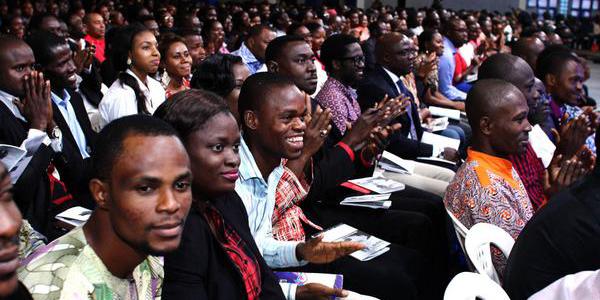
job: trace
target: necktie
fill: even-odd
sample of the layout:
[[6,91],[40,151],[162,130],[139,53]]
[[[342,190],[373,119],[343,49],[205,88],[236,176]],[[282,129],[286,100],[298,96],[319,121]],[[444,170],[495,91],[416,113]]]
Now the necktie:
[[409,119],[410,123],[410,138],[416,140],[418,140],[418,136],[416,130],[412,114],[413,96],[411,92],[405,87],[402,81],[403,80],[398,80],[396,83],[401,93],[405,96],[410,98],[411,102],[407,108],[407,115]]

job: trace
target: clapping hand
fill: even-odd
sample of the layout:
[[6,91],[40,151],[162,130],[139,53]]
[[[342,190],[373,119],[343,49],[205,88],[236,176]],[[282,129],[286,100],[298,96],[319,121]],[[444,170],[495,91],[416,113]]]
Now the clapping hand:
[[42,72],[33,71],[31,74],[24,77],[24,91],[25,91],[23,99],[14,101],[14,104],[18,107],[20,111],[30,124],[31,128],[47,131],[52,123],[53,114],[50,96],[51,90],[49,81],[44,79]]

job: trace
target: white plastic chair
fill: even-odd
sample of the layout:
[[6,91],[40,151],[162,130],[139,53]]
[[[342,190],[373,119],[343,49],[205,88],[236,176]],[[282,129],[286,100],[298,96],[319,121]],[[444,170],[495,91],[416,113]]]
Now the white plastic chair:
[[474,300],[477,298],[485,300],[510,300],[506,292],[502,288],[502,287],[484,275],[470,272],[464,272],[455,276],[451,281],[447,287],[444,294],[444,300]]
[[478,273],[485,275],[497,283],[500,284],[499,278],[495,268],[493,265],[490,246],[492,244],[501,250],[504,256],[508,258],[513,246],[515,242],[513,238],[505,231],[497,226],[486,223],[479,223],[471,227],[466,236],[465,243],[466,252],[470,260],[473,264]]

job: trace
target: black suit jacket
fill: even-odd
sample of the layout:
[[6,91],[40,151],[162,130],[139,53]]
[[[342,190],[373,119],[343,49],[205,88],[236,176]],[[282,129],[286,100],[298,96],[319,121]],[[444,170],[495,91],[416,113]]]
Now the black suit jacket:
[[[74,197],[87,207],[92,204],[88,186],[88,182],[90,178],[91,168],[91,158],[83,159],[76,142],[67,122],[53,100],[52,104],[53,108],[53,118],[56,124],[61,130],[63,137],[63,149],[61,155],[61,160],[57,161],[57,166],[61,174],[63,180]],[[87,147],[87,151],[91,156],[96,135],[92,128],[82,99],[79,93],[73,90],[68,90],[71,97],[70,101],[74,110],[77,120],[85,136]]]
[[[49,179],[46,171],[56,155],[50,147],[42,144],[34,154],[24,171],[14,185],[13,197],[24,218],[28,219],[32,226],[41,233],[47,236],[54,236],[53,217],[60,209],[51,204],[50,184]],[[19,119],[2,103],[0,103],[0,143],[16,146],[20,146],[27,137],[30,128],[30,124]]]
[[[363,111],[373,106],[377,102],[381,100],[386,94],[390,97],[398,97],[399,93],[394,82],[380,65],[376,65],[373,71],[367,73],[364,79],[360,82],[357,90],[358,96],[358,101]],[[390,137],[390,143],[387,150],[401,157],[406,158],[413,159],[417,157],[428,157],[432,155],[433,149],[432,145],[422,143],[417,140],[413,140],[407,137],[410,131],[410,119],[406,114],[397,119],[402,125],[401,130]],[[411,113],[413,121],[419,140],[421,139],[423,132],[417,107],[413,100],[410,113]],[[408,95],[412,100],[412,95]]]
[[582,271],[596,271],[600,268],[600,172],[598,165],[593,173],[564,191],[551,198],[546,206],[541,208],[531,219],[520,234],[510,254],[504,276],[504,287],[511,299],[518,300],[527,298],[564,276]]
[[[162,292],[162,299],[186,300],[215,299],[225,300],[230,299],[246,299],[245,287],[238,269],[229,258],[220,244],[213,235],[205,218],[194,204],[187,218],[180,246],[175,252],[165,256],[165,277]],[[262,257],[251,234],[248,223],[248,217],[242,201],[236,193],[232,192],[211,202],[222,215],[224,222],[232,226],[251,249],[258,261],[261,273],[262,287],[260,299],[285,299],[277,280],[275,276]]]

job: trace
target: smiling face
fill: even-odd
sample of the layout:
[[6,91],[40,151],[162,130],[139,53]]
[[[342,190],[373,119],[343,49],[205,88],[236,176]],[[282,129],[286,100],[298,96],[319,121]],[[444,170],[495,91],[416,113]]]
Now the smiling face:
[[239,149],[240,143],[240,130],[237,122],[231,113],[220,113],[212,117],[200,128],[189,135],[186,141],[186,147],[190,156],[192,172],[194,174],[193,187],[194,191],[210,197],[215,197],[234,190],[236,181],[238,177],[238,170],[240,163]]
[[132,47],[129,54],[132,62],[132,68],[143,74],[155,73],[158,69],[160,62],[160,53],[158,50],[158,44],[154,34],[150,31],[144,31],[139,33],[133,38]]
[[525,153],[528,143],[528,134],[532,128],[527,118],[529,110],[525,98],[522,93],[516,91],[507,95],[506,99],[495,111],[490,114],[490,134],[493,138],[490,139],[491,145],[495,152],[504,156],[512,154]]
[[319,27],[316,31],[311,34],[312,36],[312,48],[313,52],[318,52],[321,48],[322,45],[326,38],[326,34],[325,30],[321,27]]
[[584,75],[584,70],[580,63],[573,59],[567,61],[561,69],[560,73],[547,75],[547,77],[551,77],[547,80],[547,86],[548,90],[558,102],[573,105],[577,105],[582,95]]
[[98,183],[97,179],[92,180],[92,184],[100,184],[101,188],[95,189],[94,196],[97,200],[99,209],[106,210],[109,216],[114,233],[125,243],[137,251],[154,255],[160,255],[175,250],[179,245],[184,222],[191,204],[191,175],[189,159],[184,147],[178,138],[174,136],[146,136],[133,134],[124,139],[121,154],[116,160],[109,179]]
[[254,112],[256,119],[255,134],[257,137],[256,141],[270,157],[275,157],[291,159],[298,158],[301,154],[303,147],[303,141],[304,131],[306,127],[304,120],[306,114],[306,110],[304,94],[295,86],[287,86],[283,87],[272,87],[268,97],[261,106],[258,112]]
[[4,299],[13,293],[17,289],[18,281],[16,271],[19,266],[18,249],[18,234],[22,221],[21,213],[13,200],[12,189],[12,185],[10,180],[10,176],[3,164],[0,162],[0,298]]
[[55,48],[52,52],[54,53],[52,61],[48,65],[43,67],[45,76],[50,80],[53,90],[58,91],[62,90],[65,88],[76,88],[76,68],[72,56],[72,52],[67,44],[64,44]]
[[181,42],[176,42],[171,44],[166,54],[165,61],[165,68],[167,72],[171,77],[178,78],[185,78],[189,76],[191,72],[192,62],[192,58],[185,44]]
[[353,43],[345,46],[345,55],[342,60],[338,61],[339,67],[340,81],[346,84],[353,86],[359,81],[363,78],[363,73],[365,65],[364,61],[364,57],[362,49],[358,43]]

